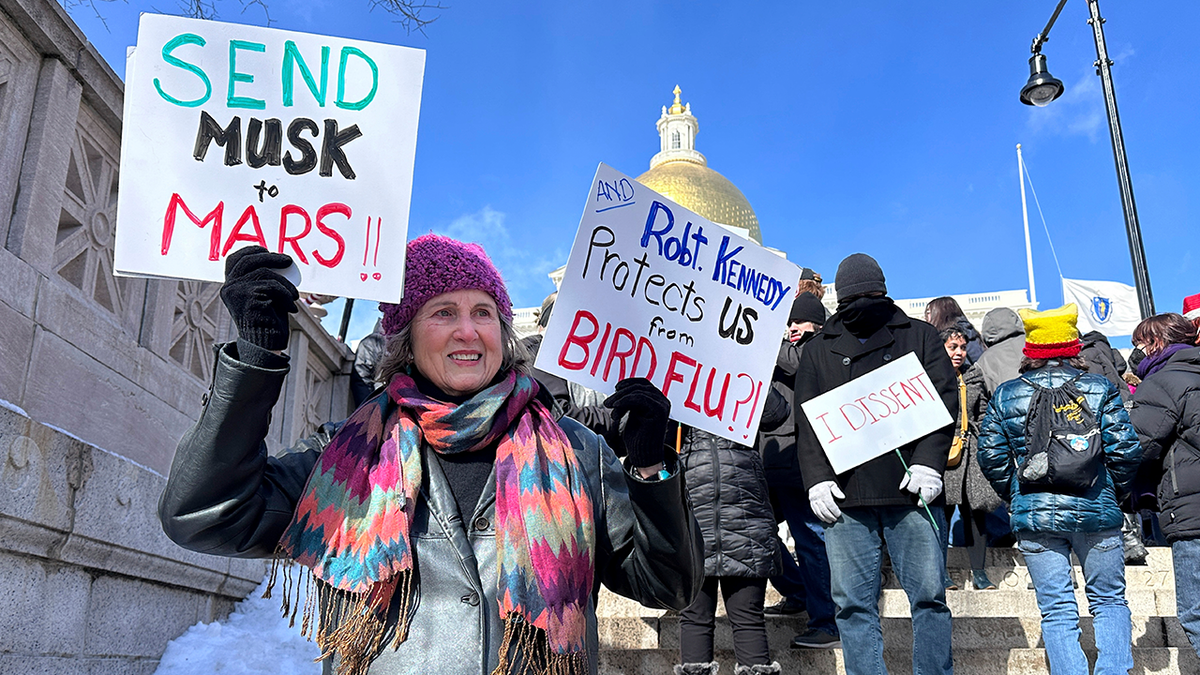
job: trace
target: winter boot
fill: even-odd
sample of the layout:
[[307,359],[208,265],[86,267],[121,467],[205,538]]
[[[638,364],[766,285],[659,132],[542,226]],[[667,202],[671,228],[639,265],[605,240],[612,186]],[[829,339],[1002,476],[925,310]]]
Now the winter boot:
[[778,661],[769,664],[753,665],[755,666],[735,665],[734,675],[780,675],[782,669]]
[[674,675],[717,675],[719,668],[719,662],[715,661],[708,663],[696,663],[678,664],[673,666]]

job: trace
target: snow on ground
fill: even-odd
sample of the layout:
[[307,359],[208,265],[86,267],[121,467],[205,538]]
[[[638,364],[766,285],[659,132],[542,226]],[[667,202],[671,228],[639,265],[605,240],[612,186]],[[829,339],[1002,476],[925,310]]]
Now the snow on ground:
[[[316,645],[300,635],[301,615],[297,613],[295,627],[288,628],[288,619],[280,616],[282,590],[280,577],[270,599],[261,598],[266,586],[266,580],[246,599],[239,603],[227,619],[209,624],[199,623],[191,627],[182,635],[169,643],[155,675],[320,675],[321,665],[312,661],[320,655]],[[302,611],[305,591],[301,587],[299,602]]]

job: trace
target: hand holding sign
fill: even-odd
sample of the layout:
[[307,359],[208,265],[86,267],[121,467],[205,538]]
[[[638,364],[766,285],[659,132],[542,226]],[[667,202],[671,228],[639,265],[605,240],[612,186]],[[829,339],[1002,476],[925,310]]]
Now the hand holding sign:
[[943,489],[943,481],[941,475],[931,467],[913,464],[898,487],[902,490],[906,490],[919,497],[923,506],[927,505],[939,496]]
[[286,348],[289,334],[288,314],[298,312],[296,301],[299,297],[296,287],[279,273],[294,265],[287,255],[272,253],[261,247],[249,247],[237,251],[226,259],[226,280],[221,290],[221,298],[228,309],[238,330],[239,337],[267,350],[278,351]]
[[671,407],[670,401],[646,378],[628,378],[617,383],[614,394],[608,397],[603,404],[611,410],[620,427],[621,439],[633,467],[638,468],[652,467],[663,462],[663,450]]

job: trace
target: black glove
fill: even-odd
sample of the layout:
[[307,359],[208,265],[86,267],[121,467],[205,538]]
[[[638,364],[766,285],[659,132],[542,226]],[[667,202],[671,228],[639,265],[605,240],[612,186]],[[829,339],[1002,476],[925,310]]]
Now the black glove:
[[274,270],[286,268],[292,264],[291,258],[284,254],[271,253],[259,245],[238,250],[226,259],[225,275],[226,279],[220,294],[234,321],[240,338],[265,349],[277,351],[287,348],[289,331],[287,314],[299,311],[295,301],[299,298],[297,287]]
[[613,409],[612,417],[619,425],[621,438],[632,466],[636,468],[643,468],[656,465],[664,460],[664,447],[671,405],[665,395],[646,378],[626,378],[617,383],[614,394],[608,397],[603,406]]

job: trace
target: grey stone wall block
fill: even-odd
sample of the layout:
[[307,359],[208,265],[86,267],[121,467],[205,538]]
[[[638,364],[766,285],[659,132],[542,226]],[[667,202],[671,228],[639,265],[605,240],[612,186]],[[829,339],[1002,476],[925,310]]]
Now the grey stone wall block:
[[201,397],[207,390],[211,376],[211,372],[203,379],[195,377],[190,373],[181,369],[177,364],[145,348],[139,348],[135,354],[137,365],[134,378],[136,384],[192,420],[198,418],[201,408]]
[[104,659],[88,659],[83,661],[87,675],[153,675],[159,666],[159,658],[106,658]]
[[65,534],[72,526],[71,468],[68,457],[79,454],[80,444],[72,439],[55,433],[10,410],[0,408],[0,510],[0,517],[10,518]]
[[84,653],[90,656],[139,657],[159,658],[168,642],[184,632],[188,627],[207,617],[207,603],[204,594],[185,592],[133,579],[113,576],[102,576],[93,581],[85,633]]
[[6,675],[88,675],[88,664],[81,660],[60,656],[50,656],[22,653],[0,653],[0,671]]
[[192,419],[145,392],[123,374],[111,369],[54,334],[38,329],[35,333],[33,354],[24,398],[18,403],[37,421],[64,429],[97,446],[125,457],[165,475],[179,437],[192,424]]
[[58,336],[76,348],[94,358],[115,371],[131,375],[137,371],[137,355],[136,334],[127,331],[115,315],[97,308],[83,296],[79,290],[58,276],[40,278],[35,319],[45,330]]
[[72,142],[75,137],[75,129],[82,88],[62,61],[52,57],[42,60],[19,179],[20,188],[6,240],[6,248],[19,256],[44,275],[52,275],[55,239]]
[[6,571],[0,577],[0,605],[5,608],[0,614],[0,652],[17,652],[27,654],[77,654],[83,649],[89,593],[92,581],[89,575],[80,570],[62,567],[31,558],[0,553],[0,566]]
[[267,569],[263,561],[245,561],[239,568],[239,575],[230,576],[230,559],[188,551],[171,542],[163,532],[157,516],[157,503],[165,483],[164,479],[122,458],[87,447],[93,468],[87,481],[80,486],[75,499],[76,516],[72,536],[62,549],[61,558],[71,563],[202,591],[242,597],[261,581]]
[[32,348],[34,325],[31,320],[4,302],[0,302],[0,345],[3,345],[3,354],[0,358],[0,399],[12,402],[20,401],[23,395],[25,380]]
[[0,246],[0,302],[8,305],[16,311],[24,316],[33,318],[34,313],[39,275],[32,267],[4,248]]
[[[38,54],[5,15],[0,14],[0,82],[3,86],[3,95],[0,99],[0,176],[15,176],[19,175],[33,101],[40,61]],[[0,181],[0,241],[6,240],[14,201],[18,186],[16,179]]]

